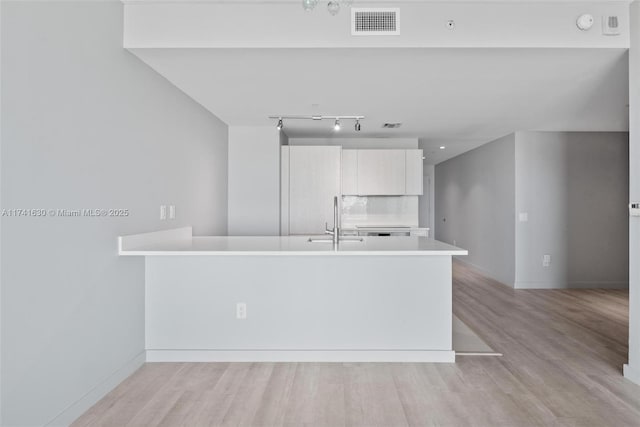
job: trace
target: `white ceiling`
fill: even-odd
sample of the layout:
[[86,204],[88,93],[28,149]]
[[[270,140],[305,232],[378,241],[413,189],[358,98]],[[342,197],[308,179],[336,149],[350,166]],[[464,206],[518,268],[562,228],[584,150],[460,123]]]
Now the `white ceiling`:
[[[240,3],[273,4],[286,4],[295,3],[302,4],[302,0],[121,0],[124,4],[147,3],[232,3],[236,4]],[[400,4],[423,3],[487,3],[487,0],[352,0],[352,4],[356,6],[371,4]],[[547,3],[552,2],[555,0],[489,0],[493,3]],[[596,0],[600,3],[632,3],[633,0]],[[557,2],[570,3],[585,3],[585,0],[556,0]],[[325,1],[318,1],[318,7],[324,6]]]
[[[134,53],[214,114],[230,125],[276,125],[269,115],[319,114],[330,115],[365,115],[361,132],[356,133],[350,123],[343,126],[340,137],[418,137],[427,153],[427,163],[437,163],[501,136],[519,130],[624,131],[628,130],[628,57],[625,49],[462,49],[396,49],[132,49]],[[285,121],[285,133],[291,137],[327,137],[333,134],[331,122]],[[381,129],[383,122],[403,122],[403,127],[395,130]]]

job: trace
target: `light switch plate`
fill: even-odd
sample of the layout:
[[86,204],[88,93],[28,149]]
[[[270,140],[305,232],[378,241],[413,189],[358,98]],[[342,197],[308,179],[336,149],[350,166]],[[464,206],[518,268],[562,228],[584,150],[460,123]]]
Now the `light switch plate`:
[[519,215],[519,221],[522,222],[528,222],[528,213],[526,212],[520,212]]
[[246,303],[237,303],[236,308],[236,318],[242,320],[246,319],[247,317],[247,307]]
[[173,220],[174,218],[175,220],[176,214],[175,209],[175,205],[170,205],[169,208],[169,219]]
[[160,208],[160,220],[166,220],[167,218],[167,210],[166,205],[161,205]]
[[640,216],[640,202],[631,202],[629,206],[630,216]]

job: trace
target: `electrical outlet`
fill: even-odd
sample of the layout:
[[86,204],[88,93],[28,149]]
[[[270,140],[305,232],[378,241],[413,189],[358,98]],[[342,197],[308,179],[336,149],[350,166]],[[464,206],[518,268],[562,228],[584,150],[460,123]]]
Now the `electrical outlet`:
[[542,263],[543,267],[549,267],[551,264],[551,255],[547,254],[546,253],[543,257]]
[[161,205],[160,208],[160,220],[166,220],[167,218],[167,209],[166,205]]
[[237,303],[236,308],[236,318],[238,319],[242,319],[242,320],[247,318],[247,307],[246,303]]
[[169,208],[169,220],[170,218],[172,220],[176,218],[175,205],[170,205]]

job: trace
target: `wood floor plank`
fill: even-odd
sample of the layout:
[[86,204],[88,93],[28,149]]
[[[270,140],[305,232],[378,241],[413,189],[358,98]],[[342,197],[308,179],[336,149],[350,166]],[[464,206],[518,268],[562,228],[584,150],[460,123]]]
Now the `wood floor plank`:
[[461,357],[456,364],[256,363],[147,364],[120,385],[75,422],[74,427],[143,425],[180,426],[385,426],[499,426],[512,427],[535,426],[640,426],[640,387],[621,377],[621,366],[627,361],[628,319],[628,292],[621,290],[514,290],[487,277],[467,266],[455,261],[453,291],[454,313],[504,357]]

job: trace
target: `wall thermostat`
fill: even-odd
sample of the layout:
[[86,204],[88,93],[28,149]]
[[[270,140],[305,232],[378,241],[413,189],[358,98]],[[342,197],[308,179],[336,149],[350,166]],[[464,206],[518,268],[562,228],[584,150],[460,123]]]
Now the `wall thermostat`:
[[615,36],[620,35],[620,29],[618,16],[602,16],[602,29],[603,35],[611,36]]
[[594,18],[592,15],[588,14],[584,14],[577,18],[576,24],[579,29],[583,31],[587,31],[588,30],[593,26],[594,22]]
[[630,216],[640,216],[640,202],[633,202],[629,204]]

